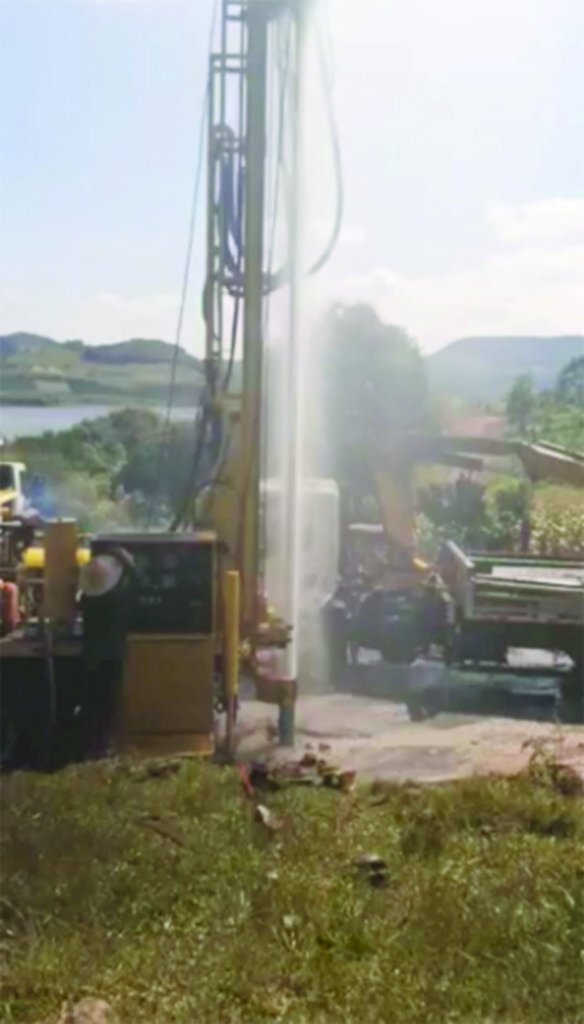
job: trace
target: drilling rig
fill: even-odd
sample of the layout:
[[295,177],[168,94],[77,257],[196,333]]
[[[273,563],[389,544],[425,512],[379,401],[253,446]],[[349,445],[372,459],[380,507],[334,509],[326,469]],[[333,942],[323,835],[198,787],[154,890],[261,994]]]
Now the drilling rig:
[[[303,54],[311,5],[310,0],[222,0],[218,50],[210,53],[207,89],[207,268],[203,299],[206,343],[204,387],[196,415],[191,467],[169,530],[94,536],[90,544],[93,561],[121,548],[134,567],[124,604],[126,626],[117,733],[118,750],[141,754],[183,752],[210,755],[216,747],[218,711],[225,726],[224,740],[231,749],[241,666],[255,683],[258,698],[277,705],[281,743],[292,742],[296,685],[293,626],[298,594],[299,517],[289,511],[297,507],[300,484],[297,411],[300,248],[298,233],[301,150],[300,116]],[[3,760],[10,762],[24,749],[26,763],[50,763],[56,737],[73,732],[84,713],[84,698],[77,682],[84,676],[84,617],[78,605],[78,542],[75,522],[59,520],[46,525],[41,558],[43,575],[36,612],[1,642],[3,686]],[[265,530],[263,507],[266,307],[271,294],[279,288],[285,293],[289,331],[285,370],[288,380],[283,551],[288,599],[274,612],[264,585],[262,537]],[[288,229],[282,266],[274,268],[274,205],[270,206],[269,162],[281,172],[286,137]],[[16,577],[23,592],[31,585],[30,557]],[[241,390],[234,389],[238,362],[241,367]],[[269,87],[274,78],[278,84],[276,99]],[[161,461],[170,456],[162,444]]]

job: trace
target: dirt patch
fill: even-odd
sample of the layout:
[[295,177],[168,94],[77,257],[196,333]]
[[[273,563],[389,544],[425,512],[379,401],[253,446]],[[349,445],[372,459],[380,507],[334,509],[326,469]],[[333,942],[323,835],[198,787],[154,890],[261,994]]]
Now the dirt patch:
[[[422,722],[411,722],[405,706],[388,701],[337,694],[301,697],[297,705],[295,752],[300,753],[318,737],[325,737],[331,748],[330,757],[364,777],[377,777],[391,780],[438,781],[461,778],[474,774],[498,773],[510,776],[527,768],[536,748],[541,746],[559,763],[567,765],[584,779],[584,727],[559,725],[550,723],[443,713]],[[243,758],[270,755],[276,758],[290,756],[277,748],[274,733],[274,711],[255,701],[248,701],[242,707],[238,752]]]

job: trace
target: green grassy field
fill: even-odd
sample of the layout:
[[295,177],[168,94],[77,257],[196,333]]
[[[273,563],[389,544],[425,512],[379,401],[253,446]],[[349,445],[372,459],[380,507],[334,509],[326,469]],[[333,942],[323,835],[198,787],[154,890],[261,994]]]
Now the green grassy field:
[[[519,778],[475,780],[431,788],[386,785],[345,794],[327,790],[288,789],[265,799],[283,826],[273,834],[257,821],[234,770],[190,763],[160,778],[147,766],[104,763],[69,769],[51,777],[12,776],[2,786],[2,1022],[37,1022],[57,1013],[64,999],[94,996],[107,1000],[127,1024],[256,1024],[263,1021],[334,1024],[428,1024],[505,1022],[509,1024],[577,1024],[582,1018],[584,992],[581,951],[584,877],[581,801],[566,780],[542,766]],[[373,851],[387,862],[387,886],[374,889],[353,860]]]

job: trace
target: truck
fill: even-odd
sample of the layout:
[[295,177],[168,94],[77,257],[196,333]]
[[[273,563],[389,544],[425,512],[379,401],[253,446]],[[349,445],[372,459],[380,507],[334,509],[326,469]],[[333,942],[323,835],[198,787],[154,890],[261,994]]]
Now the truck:
[[415,472],[421,464],[440,464],[476,473],[484,469],[484,458],[517,458],[531,483],[545,480],[580,488],[584,485],[584,455],[552,444],[479,437],[431,436],[412,434],[394,438],[386,453],[372,468],[382,521],[378,524],[352,524],[345,539],[348,574],[332,601],[337,662],[336,671],[362,647],[377,650],[387,662],[409,663],[432,647],[439,647],[446,662],[504,665],[510,648],[540,649],[566,654],[575,665],[571,678],[582,685],[582,652],[584,648],[584,559],[537,558],[513,553],[464,552],[453,542],[447,543],[433,566],[417,556],[415,530]]
[[580,676],[582,672],[584,625],[584,561],[565,559],[465,552],[453,542],[448,542],[441,551],[438,561],[438,568],[452,598],[455,611],[452,644],[453,659],[458,663],[483,663],[506,664],[509,650],[515,648],[556,652],[569,656],[575,667],[575,673]]

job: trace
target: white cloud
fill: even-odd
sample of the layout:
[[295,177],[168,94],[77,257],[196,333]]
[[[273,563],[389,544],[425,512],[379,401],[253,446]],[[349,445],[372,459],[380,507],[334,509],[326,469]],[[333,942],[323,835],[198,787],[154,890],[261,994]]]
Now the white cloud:
[[[404,274],[394,267],[381,266],[363,274],[332,277],[317,276],[307,283],[307,304],[319,306],[330,301],[373,303],[384,320],[404,325],[426,350],[432,350],[461,336],[484,334],[539,334],[584,333],[584,238],[575,232],[584,203],[557,199],[521,205],[499,204],[487,208],[486,217],[493,234],[490,254],[482,262],[453,271],[425,275]],[[134,336],[173,340],[180,297],[169,291],[135,294],[106,291],[91,295],[75,292],[24,288],[13,291],[6,287],[0,299],[3,331],[30,330],[60,338],[81,337],[91,343],[113,341]],[[193,286],[183,332],[183,344],[192,351],[202,352],[203,336],[198,289]],[[348,223],[343,241],[351,252],[352,246],[362,244],[363,234],[357,226]],[[272,323],[287,323],[286,296],[279,297],[284,312],[274,303]],[[566,203],[570,205],[571,217],[565,217]]]
[[360,245],[366,240],[366,233],[363,227],[350,223],[344,223],[341,229],[338,244],[345,246],[351,246]]
[[584,199],[571,199],[558,197],[546,200],[522,204],[497,203],[490,206],[487,212],[487,220],[498,238],[505,243],[525,243],[554,242],[577,240],[584,241]]
[[584,214],[584,201],[555,199],[544,202],[521,205],[499,204],[488,208],[487,217],[499,243],[494,252],[479,265],[441,274],[413,276],[401,274],[392,268],[380,267],[368,274],[338,280],[326,290],[326,300],[336,299],[346,302],[362,301],[372,303],[384,320],[403,325],[415,336],[425,350],[431,350],[464,335],[499,334],[552,334],[584,332],[584,234],[581,230]]
[[104,306],[112,308],[121,313],[133,316],[150,315],[171,309],[176,311],[178,303],[178,296],[173,293],[156,293],[143,297],[131,297],[109,292],[103,292],[98,294],[98,301]]
[[179,300],[178,294],[164,292],[148,294],[141,296],[128,296],[116,293],[105,292],[98,294],[96,303],[98,320],[103,326],[108,325],[107,333],[111,335],[113,324],[116,335],[121,338],[133,336],[170,339],[174,336]]
[[[59,2],[65,2],[74,5],[86,4],[87,5],[114,6],[144,6],[158,3],[159,5],[171,3],[185,3],[187,0],[59,0]],[[22,2],[51,4],[55,4],[55,0],[22,0]],[[0,0],[0,3],[5,3],[9,0]]]
[[[179,296],[170,292],[149,293],[131,296],[107,291],[96,294],[66,291],[35,289],[10,289],[5,287],[0,290],[0,308],[2,315],[1,333],[24,331],[51,336],[58,340],[80,338],[89,344],[110,343],[133,337],[173,340],[175,336],[179,303]],[[198,353],[202,352],[204,331],[201,318],[198,292],[194,289],[187,307],[182,335],[182,346]]]

